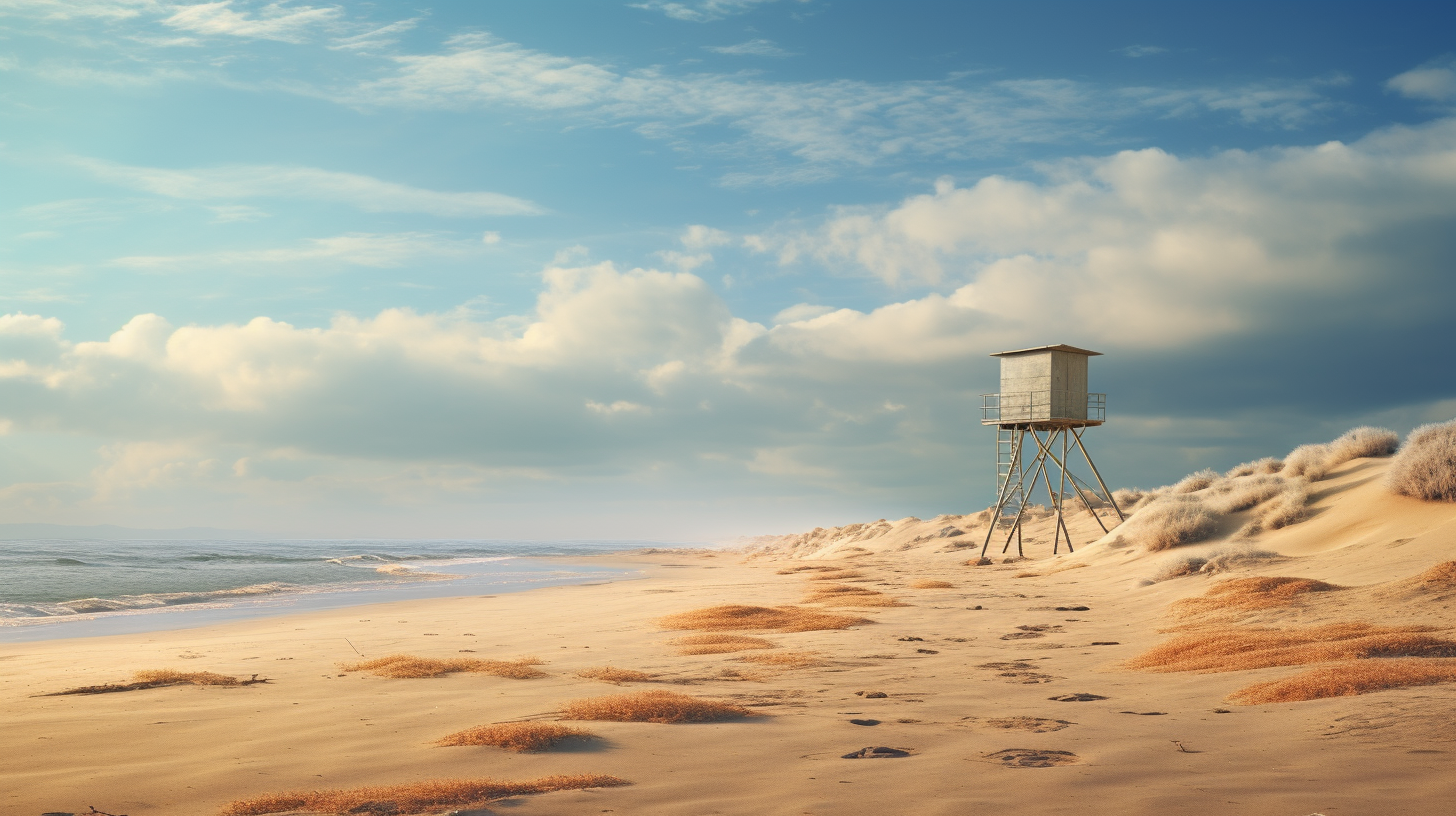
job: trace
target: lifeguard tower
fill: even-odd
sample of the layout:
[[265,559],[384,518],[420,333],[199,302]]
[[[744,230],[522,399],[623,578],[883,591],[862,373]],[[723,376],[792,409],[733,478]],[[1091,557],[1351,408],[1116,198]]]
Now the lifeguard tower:
[[[995,353],[989,356],[1000,358],[1000,393],[982,395],[982,424],[997,427],[997,499],[981,554],[983,559],[998,529],[1006,532],[1002,553],[1007,552],[1013,539],[1023,556],[1021,525],[1029,500],[1040,481],[1056,514],[1053,554],[1057,554],[1064,535],[1069,553],[1074,550],[1065,520],[1065,506],[1069,496],[1079,503],[1095,518],[1105,534],[1109,529],[1096,508],[1111,507],[1120,522],[1125,518],[1102,479],[1081,438],[1087,428],[1101,425],[1105,420],[1105,394],[1088,392],[1088,359],[1101,353],[1066,345],[1051,345]],[[1069,457],[1078,452],[1090,470],[1091,480],[1072,472]],[[1056,488],[1050,471],[1057,470]]]

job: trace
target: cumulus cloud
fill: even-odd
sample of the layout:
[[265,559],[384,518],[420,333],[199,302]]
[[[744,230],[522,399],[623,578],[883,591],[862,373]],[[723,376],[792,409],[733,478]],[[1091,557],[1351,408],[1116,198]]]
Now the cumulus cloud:
[[[880,310],[917,310],[924,325],[953,325],[972,312],[994,317],[1000,331],[1031,339],[1070,325],[1089,341],[1122,346],[1175,345],[1320,318],[1288,309],[1292,303],[1363,303],[1367,296],[1424,313],[1432,277],[1451,262],[1440,236],[1456,222],[1456,119],[1416,128],[1390,128],[1355,142],[1180,158],[1153,148],[1048,165],[1039,182],[992,175],[965,189],[943,180],[934,191],[886,208],[841,208],[816,227],[750,237],[748,246],[776,254],[784,265],[810,259],[834,268],[850,266],[892,285],[916,284],[953,287],[950,292]],[[819,325],[872,318],[834,313],[814,319]]]
[[102,180],[171,198],[193,200],[253,198],[276,198],[314,200],[348,205],[370,212],[408,212],[450,217],[476,217],[488,215],[536,215],[545,211],[530,201],[494,192],[460,192],[429,190],[382,180],[370,176],[305,167],[266,165],[233,165],[183,170],[128,165],[76,156],[68,161]]
[[1407,71],[1392,78],[1386,83],[1388,88],[1406,97],[1428,101],[1443,102],[1456,100],[1456,62],[1442,65],[1432,65]]

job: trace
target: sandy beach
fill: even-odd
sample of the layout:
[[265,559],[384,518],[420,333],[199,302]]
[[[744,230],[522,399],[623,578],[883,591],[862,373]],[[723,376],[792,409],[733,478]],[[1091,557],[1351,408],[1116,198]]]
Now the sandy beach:
[[[1434,684],[1291,702],[1241,704],[1230,694],[1312,668],[1304,663],[1222,671],[1148,671],[1125,664],[1173,637],[1231,627],[1291,630],[1366,623],[1449,637],[1456,586],[1440,576],[1456,549],[1456,506],[1393,496],[1379,484],[1386,460],[1357,458],[1315,484],[1307,521],[1259,535],[1253,545],[1268,554],[1215,576],[1200,573],[1154,581],[1172,556],[1101,544],[1052,558],[1049,521],[1028,524],[1027,560],[973,566],[986,528],[972,516],[888,521],[760,542],[761,552],[667,551],[600,557],[598,563],[642,569],[645,578],[498,595],[389,603],[177,631],[0,645],[0,789],[4,814],[110,813],[143,816],[214,814],[236,800],[289,791],[400,784],[443,778],[534,779],[556,774],[607,774],[630,785],[509,797],[470,812],[528,814],[1081,814],[1433,814],[1456,802],[1456,683]],[[655,689],[737,704],[754,714],[711,723],[567,722],[597,736],[536,753],[434,743],[473,726],[512,721],[555,722],[571,700]],[[687,656],[669,642],[695,632],[664,627],[663,617],[725,604],[820,610],[867,620],[839,630],[736,632],[770,641],[774,649]],[[382,677],[344,666],[392,654],[497,660],[536,657],[543,676],[525,680],[466,672],[413,680]],[[1174,606],[1229,580],[1253,576],[1312,579],[1335,587],[1249,606]],[[127,682],[135,672],[157,669],[264,678],[269,682],[231,687],[187,685],[91,695],[36,696],[82,686]],[[613,684],[577,675],[601,666],[644,672],[651,680]],[[1071,527],[1078,542],[1102,535],[1085,512]],[[1225,536],[1177,550],[1181,558],[1227,545]],[[878,746],[907,754],[848,760],[844,755]],[[821,590],[851,586],[849,601]]]

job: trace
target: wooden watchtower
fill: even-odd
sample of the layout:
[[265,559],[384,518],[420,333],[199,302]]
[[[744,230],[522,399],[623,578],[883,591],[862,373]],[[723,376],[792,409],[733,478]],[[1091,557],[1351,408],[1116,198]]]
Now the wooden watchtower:
[[[1120,522],[1125,518],[1102,479],[1081,438],[1087,428],[1101,425],[1105,420],[1105,394],[1088,392],[1088,359],[1101,353],[1066,345],[1052,345],[994,353],[990,355],[1000,359],[1000,393],[982,395],[982,424],[997,427],[997,498],[982,552],[983,559],[998,529],[1006,532],[1003,554],[1014,539],[1022,556],[1022,521],[1029,499],[1041,483],[1056,514],[1053,554],[1057,554],[1064,534],[1069,552],[1074,551],[1063,510],[1069,497],[1078,502],[1095,518],[1105,533],[1109,530],[1095,507],[1111,507]],[[1078,452],[1090,470],[1091,479],[1075,474],[1069,459]]]

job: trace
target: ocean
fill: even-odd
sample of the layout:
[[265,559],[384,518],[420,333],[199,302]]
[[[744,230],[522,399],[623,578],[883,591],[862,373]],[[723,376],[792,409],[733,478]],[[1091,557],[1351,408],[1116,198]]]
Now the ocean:
[[659,545],[618,541],[357,540],[219,541],[215,540],[0,540],[0,643],[181,628],[225,621],[397,600],[505,593],[539,587],[632,577],[635,571],[561,560]]

